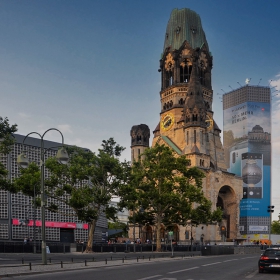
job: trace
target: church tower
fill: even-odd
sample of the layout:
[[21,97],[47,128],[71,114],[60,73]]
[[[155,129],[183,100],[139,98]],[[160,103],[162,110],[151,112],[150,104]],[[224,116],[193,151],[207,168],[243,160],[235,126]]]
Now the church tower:
[[[220,135],[221,131],[214,120],[214,113],[212,109],[213,95],[211,73],[213,65],[213,57],[209,48],[199,15],[189,9],[173,9],[166,29],[163,52],[160,61],[161,84],[160,97],[161,106],[159,123],[153,132],[152,147],[157,143],[167,145],[178,155],[185,155],[190,161],[190,166],[197,167],[204,172],[205,176],[203,180],[203,190],[206,198],[212,202],[212,211],[219,207],[223,210],[223,219],[221,223],[210,225],[200,225],[194,228],[190,225],[185,227],[174,225],[174,232],[179,232],[175,239],[186,240],[187,236],[192,236],[197,243],[203,242],[236,241],[240,238],[239,231],[239,205],[242,198],[242,179],[234,174],[227,172],[224,151]],[[144,124],[131,127],[131,143],[132,161],[137,160],[141,154],[149,145],[149,128]]]
[[[190,165],[200,168],[205,174],[203,181],[203,190],[207,199],[211,200],[213,210],[220,206],[224,213],[223,220],[220,225],[202,225],[198,227],[189,236],[193,235],[197,241],[206,240],[229,240],[238,239],[239,211],[239,204],[242,197],[242,180],[234,174],[227,172],[224,153],[220,135],[221,131],[213,119],[214,113],[212,109],[213,95],[211,73],[213,65],[213,57],[209,49],[208,43],[198,14],[188,9],[174,9],[171,14],[165,34],[164,47],[160,62],[161,83],[160,100],[161,104],[160,121],[154,131],[153,146],[157,143],[166,145],[179,155],[185,155],[190,161]],[[180,239],[184,239],[183,233],[187,232],[189,228],[181,228]]]
[[131,162],[136,161],[138,160],[140,156],[149,145],[150,131],[150,130],[148,126],[144,124],[139,124],[141,125],[136,125],[132,127],[130,132],[131,140]]
[[[153,144],[160,139],[167,140],[172,140],[179,150],[181,154],[187,154],[190,160],[192,166],[199,166],[227,170],[222,155],[223,151],[220,136],[221,131],[213,120],[213,113],[212,109],[213,95],[211,76],[213,61],[199,15],[193,11],[186,9],[179,10],[175,9],[172,13],[166,30],[163,54],[160,62],[161,82],[161,120],[154,132],[154,139]],[[212,146],[216,146],[214,150]]]

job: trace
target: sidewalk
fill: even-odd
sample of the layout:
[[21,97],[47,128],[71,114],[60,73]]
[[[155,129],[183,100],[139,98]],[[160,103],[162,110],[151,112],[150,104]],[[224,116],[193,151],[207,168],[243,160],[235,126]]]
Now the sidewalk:
[[140,264],[152,262],[167,261],[182,259],[189,259],[193,257],[187,256],[185,257],[178,257],[170,258],[172,257],[166,258],[168,257],[162,258],[149,258],[141,259],[143,258],[135,259],[127,259],[115,260],[99,261],[95,262],[91,261],[75,263],[70,262],[64,263],[59,263],[43,265],[41,264],[31,265],[31,271],[29,264],[19,265],[14,265],[0,266],[0,278],[10,277],[14,276],[35,274],[42,273],[49,273],[73,270],[88,269],[103,267],[113,266],[117,266],[135,264]]

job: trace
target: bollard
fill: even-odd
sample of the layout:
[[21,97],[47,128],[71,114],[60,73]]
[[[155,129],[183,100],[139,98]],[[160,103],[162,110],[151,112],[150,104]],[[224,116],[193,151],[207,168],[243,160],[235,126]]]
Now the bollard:
[[22,264],[24,264],[24,259],[22,257]]
[[61,261],[61,268],[63,268],[63,261]]
[[87,260],[85,260],[85,266],[87,266]]
[[30,270],[32,270],[31,263],[30,261],[29,266]]
[[105,259],[105,264],[107,264],[107,259]]

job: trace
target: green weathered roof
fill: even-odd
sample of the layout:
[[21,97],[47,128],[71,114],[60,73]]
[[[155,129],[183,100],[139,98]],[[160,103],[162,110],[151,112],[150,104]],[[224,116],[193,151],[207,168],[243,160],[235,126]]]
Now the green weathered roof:
[[[200,16],[195,12],[189,9],[185,8],[180,10],[174,9],[171,14],[166,30],[163,52],[166,48],[171,46],[171,49],[179,49],[182,45],[185,40],[189,43],[192,48],[194,49],[198,47],[201,48],[204,43],[208,51],[209,51],[208,45],[204,31],[202,27]],[[179,26],[179,32],[177,29]],[[195,30],[194,32],[191,30]]]
[[182,152],[172,140],[166,136],[161,135],[161,137],[167,145],[173,149],[177,154],[182,155]]

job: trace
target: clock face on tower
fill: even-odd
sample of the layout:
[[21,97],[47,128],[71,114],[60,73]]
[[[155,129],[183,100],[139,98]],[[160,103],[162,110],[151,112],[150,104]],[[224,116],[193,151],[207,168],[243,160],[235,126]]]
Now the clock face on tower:
[[171,129],[172,125],[173,127],[174,121],[174,117],[173,115],[169,113],[170,114],[163,115],[161,119],[161,129],[166,131],[170,129]]
[[214,121],[213,123],[213,121],[212,117],[207,114],[206,117],[205,124],[206,122],[206,127],[208,131],[212,129]]

